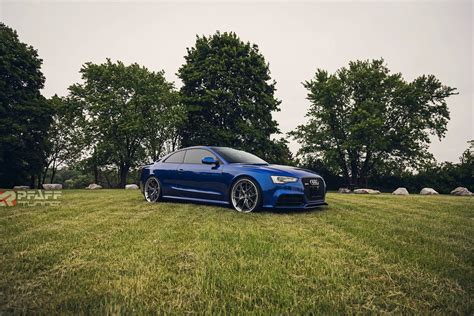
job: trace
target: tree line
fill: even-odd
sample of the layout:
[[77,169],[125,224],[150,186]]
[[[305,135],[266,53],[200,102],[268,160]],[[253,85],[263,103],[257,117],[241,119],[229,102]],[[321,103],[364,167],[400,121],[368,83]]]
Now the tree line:
[[430,135],[444,137],[449,116],[446,99],[456,93],[456,89],[443,85],[435,76],[421,76],[407,83],[399,73],[392,74],[382,59],[353,62],[332,74],[318,68],[313,79],[304,82],[310,104],[307,123],[299,126],[287,135],[297,140],[302,146],[296,157],[291,154],[286,137],[275,138],[281,132],[271,113],[280,110],[281,101],[275,97],[276,83],[271,77],[269,66],[257,45],[242,41],[234,32],[216,33],[210,36],[197,36],[195,45],[187,50],[184,63],[176,72],[183,84],[179,90],[164,78],[164,71],[153,71],[135,63],[130,65],[108,59],[102,64],[85,63],[80,70],[82,81],[69,87],[67,96],[44,98],[41,94],[45,79],[41,71],[42,61],[33,47],[21,42],[14,30],[0,22],[0,188],[21,184],[39,187],[43,183],[59,180],[64,182],[78,178],[97,183],[106,181],[109,186],[124,187],[127,181],[133,181],[138,167],[151,162],[178,148],[196,145],[230,146],[251,152],[272,163],[299,165],[315,169],[347,185],[357,185],[395,172],[400,174],[425,167],[435,160],[428,150]]

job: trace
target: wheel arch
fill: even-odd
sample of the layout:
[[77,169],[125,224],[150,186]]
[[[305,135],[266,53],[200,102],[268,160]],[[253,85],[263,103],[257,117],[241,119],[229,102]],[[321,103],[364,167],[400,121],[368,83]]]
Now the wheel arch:
[[143,183],[143,188],[142,193],[146,200],[145,192],[146,186],[146,184],[150,178],[155,178],[158,183],[160,190],[159,195],[159,199],[161,198],[163,194],[162,189],[162,183],[158,176],[152,172],[147,176],[146,177]]
[[252,180],[256,183],[258,189],[261,197],[261,204],[263,204],[263,193],[262,188],[258,180],[254,177],[250,175],[246,174],[239,174],[233,178],[228,188],[227,193],[227,199],[228,201],[230,206],[232,206],[231,193],[232,188],[235,183],[239,180],[243,178],[248,178]]

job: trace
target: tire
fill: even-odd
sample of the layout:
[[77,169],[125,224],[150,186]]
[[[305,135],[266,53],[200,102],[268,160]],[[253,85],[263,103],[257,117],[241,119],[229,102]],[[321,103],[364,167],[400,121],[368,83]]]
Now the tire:
[[161,189],[161,185],[159,181],[156,177],[152,176],[146,180],[144,187],[144,191],[143,193],[146,201],[152,203],[160,201],[161,199],[162,194]]
[[235,181],[232,186],[230,192],[230,202],[233,208],[238,212],[247,213],[255,211],[261,208],[262,200],[262,196],[260,188],[256,181],[248,177],[243,177]]

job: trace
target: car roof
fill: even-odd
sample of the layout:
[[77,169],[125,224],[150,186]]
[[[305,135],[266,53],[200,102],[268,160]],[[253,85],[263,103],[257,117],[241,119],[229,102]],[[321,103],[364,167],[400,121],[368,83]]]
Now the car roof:
[[231,148],[229,147],[208,146],[205,146],[200,145],[196,146],[192,146],[184,148],[179,149],[172,152],[163,157],[159,160],[157,161],[163,161],[165,160],[174,153],[187,150],[194,149],[204,149],[209,150],[219,157],[222,161],[226,162],[224,158],[218,153],[217,154],[214,150],[218,148]]
[[184,150],[195,149],[209,149],[214,150],[212,149],[226,148],[230,148],[232,147],[218,146],[210,146],[196,145],[198,146],[194,146],[183,148],[182,148],[176,151]]

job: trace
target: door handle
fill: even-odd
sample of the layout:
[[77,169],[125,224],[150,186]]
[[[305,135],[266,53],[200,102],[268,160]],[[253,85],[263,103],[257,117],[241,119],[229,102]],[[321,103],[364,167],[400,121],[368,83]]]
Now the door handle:
[[178,169],[179,172],[183,172],[185,170],[181,168]]

